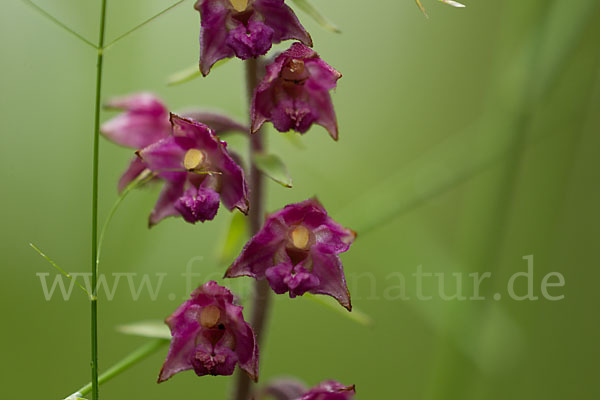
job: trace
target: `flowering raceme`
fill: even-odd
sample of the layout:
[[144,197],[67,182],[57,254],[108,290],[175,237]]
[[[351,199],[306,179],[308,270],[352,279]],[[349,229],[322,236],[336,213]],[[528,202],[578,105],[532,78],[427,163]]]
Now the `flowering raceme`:
[[252,132],[256,132],[266,121],[270,121],[278,131],[283,132],[294,130],[304,134],[314,123],[322,126],[327,130],[334,140],[338,140],[338,128],[336,116],[329,91],[335,88],[342,75],[319,57],[317,53],[308,47],[300,43],[294,43],[291,48],[279,55],[271,64],[267,66],[266,75],[255,90],[251,106],[251,126]]
[[171,331],[172,339],[167,357],[159,374],[158,383],[163,382],[178,372],[193,369],[198,376],[211,375],[232,375],[236,364],[256,381],[258,377],[258,349],[254,333],[249,325],[244,320],[241,306],[234,305],[234,296],[227,288],[220,286],[215,281],[210,281],[201,286],[192,293],[191,298],[182,304],[166,321]]
[[200,12],[201,20],[200,45],[200,70],[205,77],[217,61],[235,56],[243,60],[260,56],[266,54],[273,44],[290,39],[296,39],[311,47],[313,40],[301,24],[291,8],[285,4],[285,0],[198,0],[195,4],[195,9]]
[[249,208],[247,186],[243,170],[227,152],[226,143],[219,140],[207,125],[171,114],[172,135],[146,147],[136,153],[146,166],[165,181],[165,185],[151,214],[149,222],[151,226],[168,216],[181,215],[189,224],[213,219],[217,212],[220,200],[230,210],[236,208],[246,214]]
[[307,292],[332,296],[344,307],[351,311],[350,296],[345,279],[342,264],[338,254],[347,251],[357,235],[351,230],[343,227],[331,219],[321,204],[315,199],[310,199],[300,203],[289,205],[277,212],[268,216],[263,227],[246,245],[237,260],[230,266],[225,275],[228,278],[243,276],[248,276],[258,279],[267,279],[272,289],[279,294],[289,292],[290,297],[300,296]]

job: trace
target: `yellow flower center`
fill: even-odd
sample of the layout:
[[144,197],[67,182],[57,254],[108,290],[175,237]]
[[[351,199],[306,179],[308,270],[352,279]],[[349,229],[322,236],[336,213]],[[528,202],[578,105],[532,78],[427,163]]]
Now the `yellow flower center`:
[[205,157],[204,153],[200,150],[196,149],[190,149],[185,154],[183,163],[185,168],[188,170],[192,170],[197,168],[205,161]]
[[214,327],[218,324],[221,314],[220,310],[216,305],[210,305],[203,308],[200,313],[200,321],[201,326],[205,328],[209,328],[209,329]]
[[248,0],[229,0],[234,9],[239,12],[242,12],[246,10],[248,6]]
[[292,244],[297,248],[305,251],[308,247],[310,239],[310,233],[308,229],[302,225],[298,225],[298,226],[294,228],[291,232],[291,236]]

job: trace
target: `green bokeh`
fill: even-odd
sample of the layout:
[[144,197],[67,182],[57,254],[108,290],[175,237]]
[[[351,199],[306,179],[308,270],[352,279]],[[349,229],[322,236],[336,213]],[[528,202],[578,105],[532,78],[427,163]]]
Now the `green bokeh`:
[[[528,399],[599,398],[596,360],[600,354],[597,293],[599,221],[600,77],[599,70],[600,4],[597,0],[569,2],[541,0],[464,1],[469,6],[463,10],[424,0],[431,18],[425,20],[412,0],[312,1],[343,29],[341,36],[324,31],[305,14],[298,14],[312,34],[317,52],[344,74],[334,97],[340,125],[340,142],[334,143],[320,126],[301,138],[304,150],[269,130],[269,147],[284,159],[295,181],[293,190],[269,182],[268,211],[316,194],[339,222],[358,231],[358,240],[343,259],[353,297],[353,305],[373,318],[374,326],[365,328],[304,298],[276,297],[266,344],[261,350],[261,382],[280,375],[293,375],[313,384],[330,377],[357,386],[360,399]],[[32,241],[69,272],[89,270],[93,99],[96,52],[56,27],[18,0],[4,0],[0,20],[0,106],[2,121],[0,169],[3,184],[1,230],[3,274],[0,280],[3,398],[61,399],[89,380],[89,307],[85,296],[76,292],[69,301],[44,299],[37,272],[56,273],[27,245]],[[156,302],[146,294],[134,302],[126,284],[120,285],[113,301],[99,300],[101,371],[144,343],[144,339],[118,334],[113,327],[131,321],[165,318],[187,294],[181,274],[192,259],[198,282],[218,276],[224,271],[214,255],[231,216],[222,210],[215,221],[194,227],[173,218],[148,231],[145,221],[157,195],[157,187],[134,192],[119,210],[105,242],[101,272],[168,273]],[[209,77],[171,88],[165,85],[168,76],[197,62],[199,17],[188,1],[125,39],[106,52],[104,98],[146,89],[160,94],[175,111],[196,104],[222,109],[241,119],[246,118],[242,64],[237,59],[213,71]],[[103,399],[225,398],[230,378],[196,378],[193,373],[180,374],[161,386],[154,383],[166,352],[162,351],[101,388]],[[420,264],[426,272],[492,272],[494,277],[481,286],[485,301],[417,301],[415,282],[410,277]],[[565,295],[562,301],[516,301],[506,297],[506,283],[512,274],[527,269],[523,256],[534,254],[536,296],[545,273],[562,272],[567,284],[550,292]],[[99,1],[37,0],[39,4],[87,38],[96,39]],[[108,42],[172,3],[168,0],[109,1]],[[100,217],[105,217],[116,197],[116,181],[132,152],[101,140]],[[386,298],[395,273],[405,274],[408,300]],[[243,150],[245,141],[234,138],[230,146]],[[504,299],[493,301],[493,293],[503,293]],[[434,279],[424,289],[434,293]]]

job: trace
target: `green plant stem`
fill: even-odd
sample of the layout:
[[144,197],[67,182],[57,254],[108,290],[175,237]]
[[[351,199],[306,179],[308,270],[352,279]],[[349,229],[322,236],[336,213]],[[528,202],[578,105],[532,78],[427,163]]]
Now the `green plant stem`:
[[[250,232],[252,236],[258,232],[262,226],[264,214],[264,176],[254,162],[254,155],[265,151],[264,132],[260,130],[250,137],[250,202],[249,224]],[[256,335],[259,347],[264,338],[264,329],[268,318],[271,299],[270,288],[266,280],[256,280],[252,307],[251,324]],[[247,87],[249,103],[251,102],[254,90],[259,82],[259,61],[255,59],[250,59],[245,62]],[[233,396],[234,400],[249,400],[251,392],[251,381],[247,374],[238,370],[235,389]]]
[[[98,380],[98,384],[100,385],[105,383],[124,372],[144,359],[169,343],[169,340],[165,339],[157,339],[157,340],[149,342],[139,348],[114,365],[101,375]],[[93,384],[90,382],[78,390],[75,395],[80,396],[84,396],[92,391]]]
[[108,228],[116,212],[129,193],[134,189],[146,183],[156,176],[152,174],[147,170],[148,174],[142,173],[137,179],[132,182],[124,189],[115,202],[109,212],[104,222],[99,235],[98,242],[98,246],[96,260],[96,265],[99,269],[101,255],[103,246],[104,238]]
[[107,0],[101,0],[101,8],[97,62],[94,124],[93,151],[92,186],[92,201],[91,242],[91,271],[92,275],[91,318],[91,373],[92,399],[95,400],[99,399],[98,388],[98,348],[97,297],[97,262],[98,240],[98,183],[99,161],[99,141],[102,79],[103,65],[103,52],[105,33]]

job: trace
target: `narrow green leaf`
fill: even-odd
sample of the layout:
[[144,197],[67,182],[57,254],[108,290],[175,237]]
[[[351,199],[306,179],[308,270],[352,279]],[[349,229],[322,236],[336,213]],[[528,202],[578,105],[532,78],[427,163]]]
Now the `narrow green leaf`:
[[234,212],[225,236],[222,241],[222,245],[217,247],[218,251],[217,258],[221,264],[230,263],[238,254],[246,241],[248,232],[247,227],[247,218],[242,213]]
[[345,308],[341,307],[339,303],[334,299],[330,297],[326,296],[319,296],[306,293],[305,292],[304,296],[317,303],[355,322],[364,326],[369,326],[373,325],[373,320],[370,316],[365,313],[360,311],[355,308],[349,313]]
[[[36,246],[32,243],[28,244],[42,257],[56,269],[63,275],[69,279],[73,279],[71,275],[64,270],[44,253]],[[75,280],[75,284],[81,289],[90,297],[92,297],[91,296],[87,289],[78,282]]]
[[285,187],[290,188],[292,187],[292,180],[283,161],[277,156],[273,154],[256,154],[254,157],[254,162],[258,169],[271,179]]
[[[146,343],[131,353],[109,368],[98,377],[98,385],[102,385],[125,372],[145,359],[149,356],[170,343],[170,341],[163,338],[159,338],[157,339]],[[92,383],[90,382],[82,387],[76,392],[65,399],[66,400],[87,400],[82,397],[92,392]]]
[[294,3],[302,10],[310,16],[322,27],[327,30],[331,32],[337,33],[341,33],[341,31],[334,23],[329,20],[324,16],[307,0],[293,0]]
[[87,400],[86,397],[85,399],[81,393],[74,393],[63,400]]
[[151,320],[147,321],[143,321],[124,325],[121,325],[116,328],[118,332],[130,335],[154,338],[163,339],[171,339],[171,335],[169,329],[163,321],[155,320]]
[[[201,72],[197,64],[190,67],[184,69],[180,71],[174,73],[168,77],[167,82],[167,86],[174,86],[186,83],[202,76]],[[212,67],[211,71],[223,65],[232,59],[230,58],[226,58],[216,62]]]
[[83,398],[81,394],[79,393],[75,393],[64,399],[65,400],[88,400],[84,398]]

